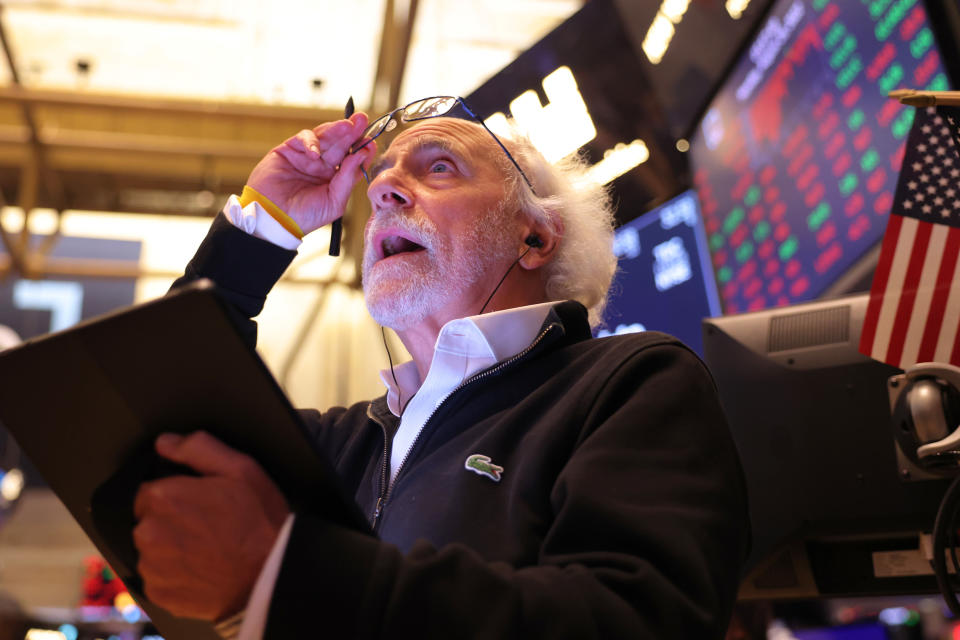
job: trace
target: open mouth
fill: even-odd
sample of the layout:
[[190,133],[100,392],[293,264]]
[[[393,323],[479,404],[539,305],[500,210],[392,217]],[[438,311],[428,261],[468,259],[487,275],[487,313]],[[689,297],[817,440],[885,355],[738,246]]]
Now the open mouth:
[[426,250],[426,248],[408,237],[402,235],[392,234],[386,234],[379,238],[379,250],[381,259],[405,253],[413,253]]

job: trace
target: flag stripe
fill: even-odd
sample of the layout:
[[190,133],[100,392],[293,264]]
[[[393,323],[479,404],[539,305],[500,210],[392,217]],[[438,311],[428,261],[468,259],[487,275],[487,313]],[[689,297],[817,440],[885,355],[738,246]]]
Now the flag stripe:
[[921,362],[918,358],[921,341],[924,333],[925,327],[929,326],[929,314],[948,233],[951,228],[945,225],[935,224],[923,225],[930,227],[929,242],[923,262],[912,310],[909,317],[900,360],[912,363]]
[[949,363],[955,366],[960,366],[960,340],[957,335],[960,330],[960,322],[951,326],[949,335],[953,336],[953,347],[949,361]]
[[906,275],[902,288],[887,355],[887,362],[897,363],[894,366],[902,366],[903,352],[907,331],[914,308],[932,230],[932,225],[921,221],[918,226],[910,256]]
[[874,346],[874,341],[885,292],[891,270],[897,242],[904,218],[898,215],[890,215],[882,244],[878,265],[875,271],[863,327],[859,349],[862,353],[873,356]]
[[[898,236],[894,238],[895,246],[893,253],[891,267],[886,287],[882,292],[883,297],[878,316],[876,334],[871,349],[870,355],[878,360],[889,362],[887,355],[898,308],[899,294],[902,290],[908,266],[910,262],[910,253],[919,223],[915,218],[903,217]],[[897,216],[892,216],[891,221]]]
[[959,343],[956,339],[960,325],[960,261],[958,261],[953,272],[953,285],[950,291],[946,307],[943,324],[934,359],[937,362],[948,362],[955,365],[960,365],[960,356],[957,352]]
[[937,345],[941,332],[941,327],[948,331],[951,327],[944,327],[944,316],[950,291],[953,274],[957,264],[957,259],[960,252],[960,229],[949,227],[940,265],[936,280],[936,288],[931,303],[927,321],[917,358],[917,362],[929,362],[934,360]]

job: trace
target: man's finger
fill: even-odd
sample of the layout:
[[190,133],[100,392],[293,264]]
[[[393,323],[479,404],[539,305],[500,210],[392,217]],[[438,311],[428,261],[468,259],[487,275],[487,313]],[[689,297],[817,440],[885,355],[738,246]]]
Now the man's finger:
[[182,475],[176,475],[145,482],[141,484],[134,498],[134,515],[137,520],[142,520],[147,514],[167,514],[182,513],[185,507],[180,498],[185,495],[190,496],[195,495],[202,491],[204,478]]
[[320,158],[321,150],[317,136],[310,130],[305,129],[287,141],[289,146],[308,155],[312,159]]
[[285,499],[275,485],[273,481],[253,458],[230,447],[203,430],[185,436],[169,433],[159,436],[155,445],[157,452],[167,459],[186,465],[207,476],[217,476],[236,481],[253,490],[269,519],[278,526],[286,519],[289,509]]
[[155,448],[162,457],[190,467],[204,475],[216,475],[242,479],[260,470],[258,466],[250,457],[231,448],[207,432],[199,431],[186,436],[170,433],[163,434],[157,438]]
[[320,156],[320,150],[317,144],[317,138],[313,131],[308,129],[304,129],[286,140],[282,146],[307,154],[315,158]]
[[360,178],[360,167],[374,158],[376,153],[376,142],[372,141],[368,146],[345,158],[342,163],[339,170],[332,178],[330,182],[330,190],[339,205],[345,205],[352,189]]
[[[331,130],[345,123],[349,123],[351,127],[349,131],[358,138],[368,124],[369,118],[365,112],[359,111],[344,120],[339,120],[322,123],[313,128],[313,133],[319,137],[323,136]],[[345,134],[349,130],[345,129],[341,133]]]
[[[343,162],[353,144],[359,140],[366,126],[366,114],[355,114],[347,121],[338,122],[321,137],[321,151],[324,161],[333,166],[337,166]],[[348,124],[351,126],[343,126]]]
[[332,175],[333,167],[326,164],[321,157],[316,156],[312,153],[308,154],[300,151],[288,145],[282,145],[273,151],[285,160],[297,172],[286,176],[318,183],[326,182]]

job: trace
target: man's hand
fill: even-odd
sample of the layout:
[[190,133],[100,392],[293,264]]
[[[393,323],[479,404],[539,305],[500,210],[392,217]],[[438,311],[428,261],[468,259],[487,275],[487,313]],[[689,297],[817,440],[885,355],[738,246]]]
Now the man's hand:
[[204,431],[187,436],[164,434],[156,440],[156,450],[161,456],[195,469],[202,477],[176,476],[145,483],[137,493],[133,510],[138,522],[132,534],[139,553],[138,571],[144,580],[146,597],[175,615],[217,621],[242,610],[265,561],[289,512],[285,499],[260,466],[251,458],[230,448]]
[[359,112],[347,119],[322,124],[311,130],[304,130],[273,149],[259,162],[250,175],[247,184],[268,198],[294,220],[306,234],[329,223],[342,216],[352,188],[361,176],[360,167],[372,160],[376,152],[376,144],[372,142],[353,155],[348,155],[350,146],[359,140],[368,122],[366,114]]

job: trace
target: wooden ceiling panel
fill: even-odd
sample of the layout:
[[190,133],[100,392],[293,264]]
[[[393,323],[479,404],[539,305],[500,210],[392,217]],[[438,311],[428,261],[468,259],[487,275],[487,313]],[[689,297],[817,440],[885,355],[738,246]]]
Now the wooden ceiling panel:
[[[114,176],[138,176],[141,181],[163,180],[163,188],[178,192],[222,186],[240,187],[257,161],[279,142],[300,130],[337,116],[322,110],[213,103],[200,101],[139,99],[124,97],[0,88],[0,164],[18,171],[33,158],[28,129],[23,120],[22,110],[25,105],[30,111],[36,124],[45,166],[71,183],[70,173],[85,172],[89,185],[110,185]],[[35,202],[50,205],[53,201],[46,185],[42,183]],[[21,194],[6,187],[4,195],[9,204],[19,204]],[[80,208],[79,203],[68,199],[64,208]],[[117,201],[116,197],[99,197],[96,201]],[[76,189],[66,189],[68,195],[77,193]]]

